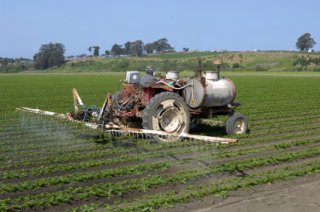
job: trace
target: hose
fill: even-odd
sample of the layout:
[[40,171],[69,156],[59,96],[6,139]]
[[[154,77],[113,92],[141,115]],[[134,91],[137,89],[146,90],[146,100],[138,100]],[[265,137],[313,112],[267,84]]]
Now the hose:
[[87,121],[90,116],[89,114],[93,112],[97,112],[97,113],[99,112],[96,106],[95,105],[91,105],[91,106],[87,108],[84,110],[83,109],[84,114],[83,117],[83,121]]
[[156,83],[161,83],[165,84],[170,87],[174,89],[179,90],[183,89],[193,84],[191,83],[189,83],[184,86],[179,88],[175,87],[164,81],[159,81]]

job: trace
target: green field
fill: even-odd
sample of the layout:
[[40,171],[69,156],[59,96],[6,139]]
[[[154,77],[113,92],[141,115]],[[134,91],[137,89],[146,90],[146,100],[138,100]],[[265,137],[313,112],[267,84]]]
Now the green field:
[[[108,211],[152,211],[156,209],[165,209],[208,197],[216,198],[221,197],[226,198],[231,191],[251,188],[258,185],[287,180],[303,176],[315,175],[320,172],[320,82],[320,75],[316,73],[285,73],[269,72],[265,73],[229,72],[225,74],[233,80],[237,87],[237,101],[243,104],[236,110],[249,116],[249,134],[238,136],[240,142],[230,145],[217,145],[196,141],[186,141],[171,143],[160,143],[150,140],[144,140],[125,137],[112,137],[97,130],[90,130],[80,126],[45,117],[16,112],[14,108],[24,106],[65,113],[71,110],[73,103],[71,89],[76,87],[84,102],[88,105],[94,104],[100,107],[107,93],[119,89],[122,74],[54,74],[0,75],[0,211],[41,210],[62,211],[66,210],[87,211],[99,208]],[[223,127],[203,125],[196,129],[197,133],[226,137]]]

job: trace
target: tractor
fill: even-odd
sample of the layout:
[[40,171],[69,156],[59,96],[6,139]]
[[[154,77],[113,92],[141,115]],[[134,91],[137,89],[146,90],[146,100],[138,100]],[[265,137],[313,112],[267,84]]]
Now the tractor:
[[[93,122],[97,123],[104,128],[121,129],[127,128],[134,129],[142,129],[162,132],[166,135],[175,135],[175,138],[180,135],[188,133],[191,126],[197,123],[200,119],[213,118],[218,115],[227,115],[228,119],[225,125],[226,134],[245,134],[248,130],[248,122],[246,116],[234,111],[241,104],[235,102],[236,92],[236,87],[230,79],[220,77],[220,66],[221,62],[216,61],[217,71],[201,71],[201,61],[199,67],[195,72],[193,76],[188,78],[179,78],[179,71],[168,71],[165,76],[154,76],[152,67],[147,67],[145,76],[141,76],[139,71],[127,71],[122,86],[121,90],[113,94],[108,94],[102,108],[101,109],[93,108],[82,110],[78,108],[83,104],[76,90],[73,91],[75,110],[69,115],[74,119],[89,122]],[[161,139],[161,135],[157,135],[157,139]]]

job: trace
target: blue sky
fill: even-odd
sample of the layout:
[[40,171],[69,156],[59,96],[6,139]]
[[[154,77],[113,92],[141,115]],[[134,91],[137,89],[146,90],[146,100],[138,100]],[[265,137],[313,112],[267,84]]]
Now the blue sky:
[[223,1],[211,0],[68,0],[0,0],[0,57],[23,57],[32,58],[42,44],[53,42],[59,42],[64,44],[66,48],[66,56],[70,55],[89,54],[88,47],[94,45],[99,45],[101,53],[111,48],[114,43],[122,44],[126,42],[140,39],[146,43],[165,37],[178,51],[185,47],[196,50],[224,49],[229,50],[293,50],[298,37],[308,31],[318,44],[314,47],[316,51],[320,49],[320,0],[227,0]]

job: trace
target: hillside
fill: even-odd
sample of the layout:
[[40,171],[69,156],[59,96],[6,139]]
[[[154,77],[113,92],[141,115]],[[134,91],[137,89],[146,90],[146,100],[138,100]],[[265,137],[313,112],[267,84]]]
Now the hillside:
[[192,71],[198,68],[198,58],[201,58],[203,70],[210,70],[215,69],[212,62],[219,59],[223,62],[221,66],[222,70],[232,71],[271,72],[286,72],[309,71],[320,71],[320,53],[290,52],[272,51],[266,52],[223,52],[219,53],[211,52],[200,52],[174,53],[158,54],[141,57],[98,58],[85,58],[68,61],[60,67],[56,67],[36,72],[57,72],[61,73],[84,72],[119,72],[129,70],[136,70],[143,71],[147,65],[152,65],[158,71],[178,70],[179,71]]
[[124,58],[93,58],[70,61],[62,66],[48,70],[48,71],[61,72],[86,72],[90,71],[101,72],[117,71],[134,70],[138,70],[142,71],[148,65],[153,65],[157,71],[163,71],[174,70],[185,71],[195,70],[198,66],[198,58],[200,57],[202,61],[202,66],[204,70],[215,69],[211,62],[218,59],[223,61],[222,69],[232,71],[313,71],[320,71],[320,53],[281,52],[225,52],[221,53],[203,52],[191,52],[189,53],[170,53],[147,56],[140,58],[122,57]]

